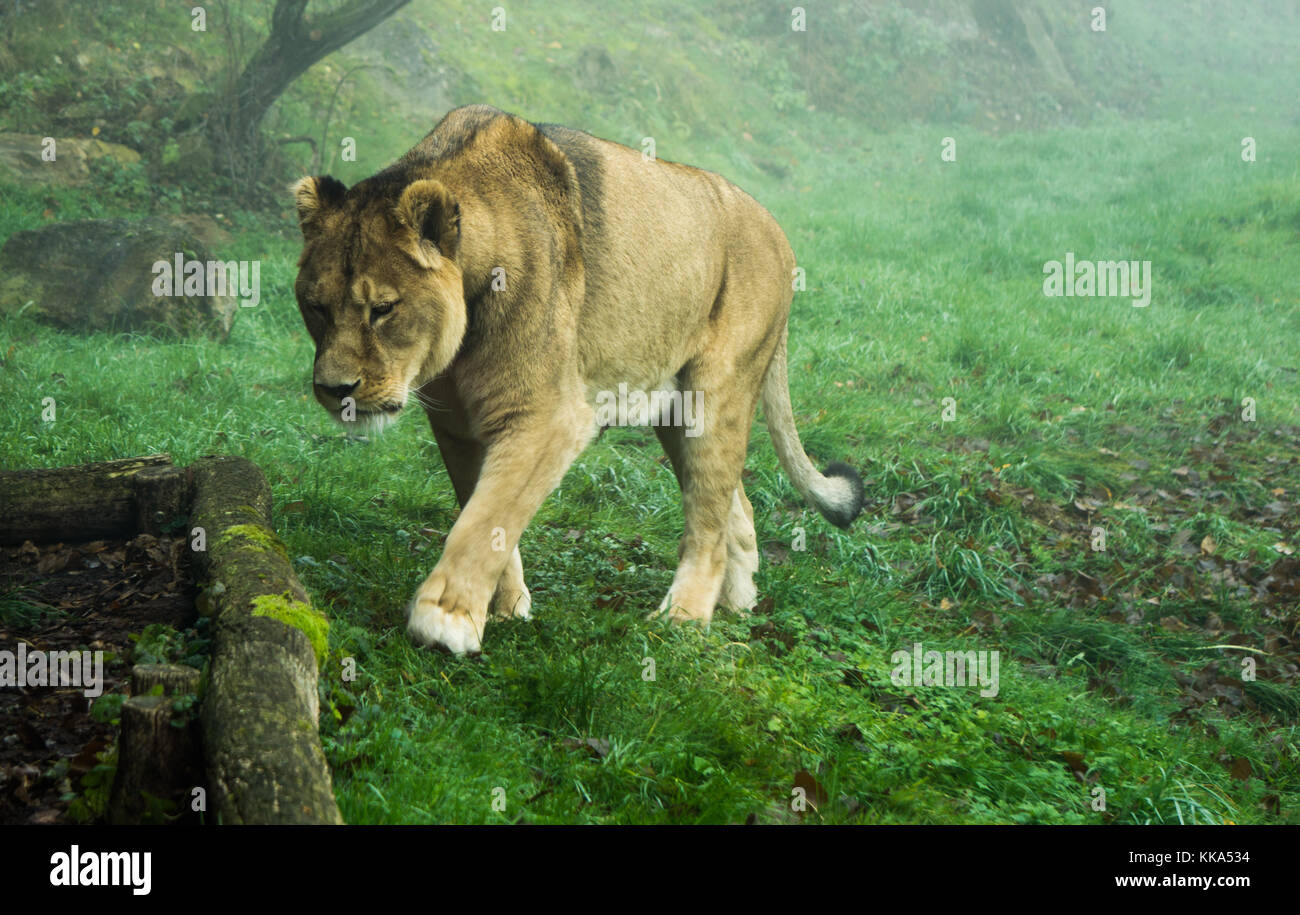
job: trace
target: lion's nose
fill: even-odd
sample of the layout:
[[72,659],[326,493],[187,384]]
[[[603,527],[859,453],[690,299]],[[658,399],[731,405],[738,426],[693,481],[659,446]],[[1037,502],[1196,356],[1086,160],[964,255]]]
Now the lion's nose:
[[350,383],[330,385],[322,384],[317,384],[318,389],[331,396],[339,400],[350,395],[360,385],[360,380]]

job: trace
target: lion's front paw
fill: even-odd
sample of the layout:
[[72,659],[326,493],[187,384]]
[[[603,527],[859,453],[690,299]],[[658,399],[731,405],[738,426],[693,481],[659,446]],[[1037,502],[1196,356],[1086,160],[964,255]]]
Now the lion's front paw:
[[692,610],[683,605],[686,602],[678,600],[675,596],[674,591],[670,590],[661,603],[658,609],[649,615],[652,620],[665,615],[673,624],[698,623],[707,627],[711,621],[714,609],[710,606],[699,606]]
[[430,646],[441,645],[457,655],[481,651],[482,623],[476,622],[472,613],[457,606],[455,601],[449,598],[444,585],[432,577],[418,591],[410,606],[407,632],[416,643]]

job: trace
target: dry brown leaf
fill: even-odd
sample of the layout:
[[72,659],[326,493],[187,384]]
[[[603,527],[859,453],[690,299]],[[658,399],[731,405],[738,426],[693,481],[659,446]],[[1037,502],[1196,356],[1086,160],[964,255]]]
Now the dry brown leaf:
[[804,790],[808,804],[815,809],[821,808],[827,801],[828,795],[825,789],[812,773],[805,770],[799,770],[794,776],[794,786]]

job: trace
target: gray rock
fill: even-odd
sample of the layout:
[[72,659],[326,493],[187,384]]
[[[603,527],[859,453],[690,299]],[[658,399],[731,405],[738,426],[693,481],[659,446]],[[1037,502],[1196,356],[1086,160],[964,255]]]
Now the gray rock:
[[235,294],[220,294],[222,290],[213,284],[214,295],[209,295],[206,277],[201,295],[155,295],[155,263],[162,261],[174,266],[178,252],[186,262],[202,261],[205,267],[216,260],[188,226],[159,217],[141,221],[118,219],[63,222],[13,234],[0,250],[0,313],[22,310],[39,321],[73,332],[138,331],[169,337],[203,333],[223,340],[228,334],[240,301]]
[[43,158],[44,138],[35,134],[0,133],[0,176],[16,182],[34,182],[65,186],[83,186],[91,180],[90,163],[96,159],[107,158],[122,166],[141,162],[141,155],[128,147],[95,139],[69,138],[54,138],[54,161],[47,161]]

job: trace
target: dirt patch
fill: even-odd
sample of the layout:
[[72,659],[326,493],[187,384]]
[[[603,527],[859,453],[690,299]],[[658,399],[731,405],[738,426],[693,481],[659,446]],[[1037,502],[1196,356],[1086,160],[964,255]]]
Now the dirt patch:
[[[0,550],[0,651],[17,652],[21,642],[27,651],[103,651],[102,694],[127,694],[134,639],[151,624],[163,624],[182,631],[195,621],[195,590],[188,564],[189,551],[184,537],[157,537],[142,533],[130,540],[38,546],[29,542]],[[97,754],[108,746],[114,735],[113,727],[92,717],[84,686],[0,686],[0,824],[70,822],[68,800],[83,776],[98,764]]]

